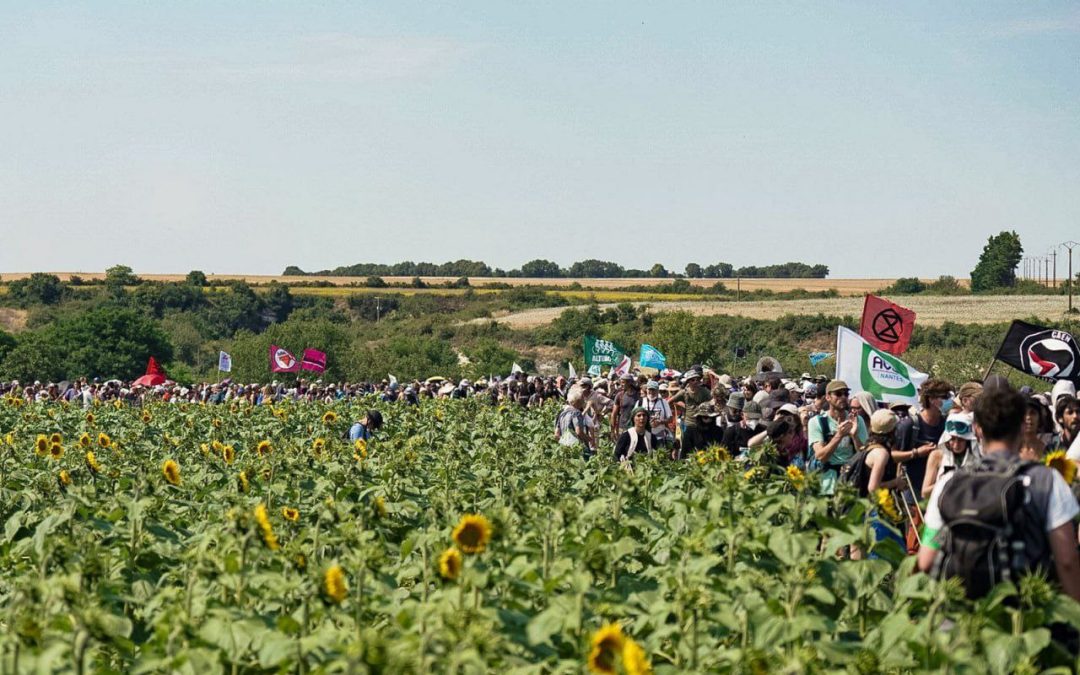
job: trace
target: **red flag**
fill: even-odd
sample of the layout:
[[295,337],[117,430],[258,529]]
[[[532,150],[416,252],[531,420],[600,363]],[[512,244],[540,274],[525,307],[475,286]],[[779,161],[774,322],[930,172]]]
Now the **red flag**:
[[296,372],[300,370],[300,362],[288,351],[275,345],[270,345],[269,351],[271,372]]
[[899,356],[908,348],[916,317],[914,312],[882,298],[867,294],[860,326],[860,336],[876,348]]
[[321,373],[325,371],[327,359],[326,354],[320,351],[310,348],[304,350],[301,365],[302,369]]

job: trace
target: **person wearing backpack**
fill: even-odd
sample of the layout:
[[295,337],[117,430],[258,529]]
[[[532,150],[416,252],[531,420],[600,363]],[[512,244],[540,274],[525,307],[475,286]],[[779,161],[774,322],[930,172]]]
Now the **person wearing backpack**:
[[1076,499],[1058,471],[1040,464],[1020,461],[1017,449],[1026,410],[1025,398],[1006,383],[985,389],[974,409],[975,431],[981,442],[982,460],[940,476],[930,496],[917,562],[918,569],[939,578],[960,577],[970,598],[983,597],[998,581],[1016,581],[1027,572],[1040,572],[1056,580],[1069,597],[1080,602],[1080,564],[1074,520],[1080,511]]
[[[891,458],[898,416],[890,410],[882,409],[874,412],[870,417],[870,432],[867,445],[850,460],[841,471],[841,480],[854,486],[860,497],[869,498],[877,504],[875,494],[880,489],[891,491],[903,489],[905,482],[900,465]],[[890,538],[903,548],[905,540],[881,520],[885,515],[876,508],[869,513],[876,543]],[[851,559],[856,560],[863,558],[861,549],[851,546]]]
[[808,423],[808,439],[810,463],[809,469],[821,471],[821,494],[829,496],[834,494],[840,468],[853,457],[868,437],[867,429],[860,416],[851,414],[849,403],[850,388],[843,380],[833,380],[825,387],[826,397],[829,406],[828,411],[810,419]]

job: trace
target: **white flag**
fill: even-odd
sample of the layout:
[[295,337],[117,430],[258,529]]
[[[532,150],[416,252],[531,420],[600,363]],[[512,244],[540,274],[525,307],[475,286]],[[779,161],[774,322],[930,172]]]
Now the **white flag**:
[[844,327],[838,327],[835,379],[845,381],[852,394],[865,391],[871,393],[876,400],[887,402],[903,402],[915,405],[918,401],[918,389],[929,378],[928,374],[918,371],[892,354],[876,349],[857,333]]
[[614,375],[621,376],[629,373],[633,362],[629,356],[623,355],[622,360],[613,368],[612,372]]
[[514,362],[512,367],[511,374],[523,373],[524,372],[521,366],[515,362]]
[[231,356],[227,353],[223,351],[219,351],[219,357],[218,370],[222,372],[231,372]]
[[577,379],[577,374],[574,367],[571,363],[568,362],[569,377],[573,379]]
[[389,384],[393,385],[397,385],[398,381],[396,377],[392,374],[388,374]]

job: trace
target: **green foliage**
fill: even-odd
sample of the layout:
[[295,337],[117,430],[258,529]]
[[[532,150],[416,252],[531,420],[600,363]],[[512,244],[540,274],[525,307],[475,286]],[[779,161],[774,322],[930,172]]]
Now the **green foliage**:
[[61,301],[65,294],[65,288],[57,275],[41,273],[33,273],[29,277],[11,282],[8,287],[8,297],[16,304],[23,307],[28,307],[34,305],[52,305]]
[[552,278],[562,276],[562,271],[558,264],[548,260],[540,259],[536,259],[526,263],[521,266],[520,273],[521,277],[534,278]]
[[908,295],[922,293],[927,289],[927,285],[916,277],[903,277],[895,280],[893,284],[880,291],[885,294]]
[[[632,471],[603,455],[584,462],[577,450],[557,445],[550,431],[555,409],[494,408],[474,399],[395,407],[366,401],[322,405],[204,406],[153,404],[142,410],[101,406],[89,422],[81,408],[0,405],[0,427],[11,432],[0,467],[4,528],[0,541],[6,630],[0,632],[0,651],[10,672],[186,672],[583,673],[596,630],[613,621],[638,644],[657,673],[948,672],[978,673],[1067,672],[1076,665],[1051,642],[1051,624],[1080,624],[1080,608],[1042,578],[1025,577],[972,604],[957,585],[916,574],[893,542],[874,543],[868,504],[842,492],[836,502],[815,496],[815,477],[801,490],[769,461],[769,449],[754,453],[749,466],[706,453],[694,461],[674,463],[657,455],[636,457]],[[482,513],[493,529],[484,551],[466,555],[457,579],[442,578],[438,559],[453,544],[452,531],[465,513]],[[361,455],[339,436],[372,405],[381,408],[387,422]],[[68,451],[56,460],[33,453],[37,433],[60,433]],[[105,431],[117,444],[95,449],[97,472],[91,471],[76,438]],[[339,566],[346,585],[336,601],[326,591],[326,571]],[[834,551],[849,544],[874,552],[877,560],[841,560]],[[162,474],[165,460],[177,462],[179,484],[169,485]],[[256,451],[263,439],[272,440],[270,452]]]
[[327,369],[323,378],[332,381],[345,380],[350,374],[349,369],[353,356],[353,343],[348,327],[325,320],[291,321],[272,325],[259,335],[246,331],[240,332],[232,342],[230,354],[233,359],[233,376],[240,382],[261,382],[273,377],[280,379],[299,377],[313,377],[309,372],[302,375],[284,374],[272,375],[269,371],[269,347],[273,344],[287,349],[298,358],[305,348],[315,348],[328,354]]
[[1015,271],[1022,258],[1023,250],[1020,240],[1015,231],[1003,231],[997,235],[989,237],[975,268],[971,273],[971,287],[973,292],[981,292],[1014,286],[1016,282]]
[[365,286],[369,288],[386,288],[387,284],[382,277],[378,276],[368,276],[365,282]]
[[105,284],[111,286],[131,286],[138,285],[141,281],[133,272],[131,267],[124,265],[116,265],[105,270]]
[[164,363],[172,358],[172,347],[166,335],[157,322],[134,310],[112,307],[103,307],[63,318],[40,329],[21,335],[15,347],[8,352],[0,366],[0,372],[6,378],[53,380],[70,379],[84,376],[93,377],[131,379],[143,373],[150,355]]
[[195,286],[202,287],[206,286],[208,282],[206,274],[199,270],[192,270],[185,276],[185,283]]

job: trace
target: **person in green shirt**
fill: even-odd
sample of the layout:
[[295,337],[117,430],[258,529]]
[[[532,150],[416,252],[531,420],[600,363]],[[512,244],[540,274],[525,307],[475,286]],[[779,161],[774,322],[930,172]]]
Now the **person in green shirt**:
[[810,419],[808,423],[808,443],[810,450],[821,465],[821,495],[833,495],[839,474],[839,469],[868,441],[868,432],[865,424],[858,414],[852,413],[849,402],[850,388],[843,380],[833,380],[826,386],[826,399],[829,406],[828,411]]

